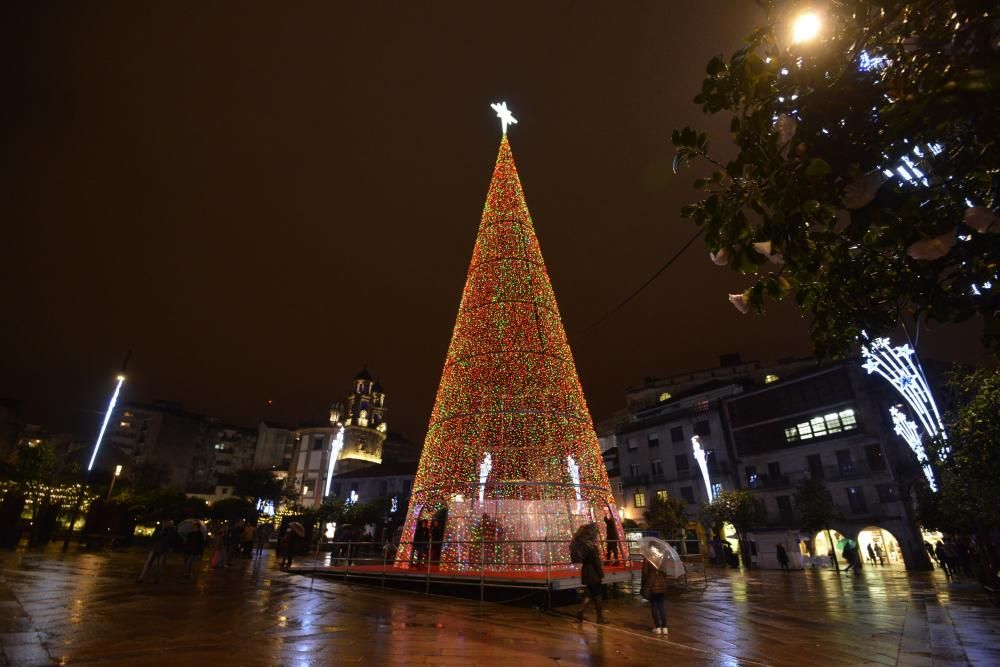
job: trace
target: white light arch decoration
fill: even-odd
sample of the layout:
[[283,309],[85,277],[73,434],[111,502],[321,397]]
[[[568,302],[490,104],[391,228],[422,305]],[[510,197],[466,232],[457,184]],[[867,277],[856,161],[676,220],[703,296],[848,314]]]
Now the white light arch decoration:
[[693,450],[693,454],[698,464],[702,474],[708,500],[710,502],[714,501],[714,496],[708,470],[707,461],[707,456],[701,444],[700,436],[694,435],[691,439]]
[[331,439],[329,458],[324,491],[324,497],[329,495],[336,463],[344,443],[344,429],[342,425],[338,431],[336,436]]
[[932,491],[937,491],[936,483],[917,424],[905,416],[903,412],[899,410],[897,406],[892,406],[889,411],[894,425],[894,432],[904,439],[916,456],[923,470]]
[[486,485],[487,480],[492,467],[492,456],[488,451],[479,467],[479,487],[478,494],[480,504],[484,501]]
[[578,501],[582,500],[580,482],[580,469],[578,464],[577,464],[572,456],[567,456],[567,463],[568,471],[574,487],[576,499]]
[[947,439],[947,435],[936,403],[921,369],[913,348],[909,345],[892,346],[887,338],[877,338],[862,347],[862,354],[866,361],[863,365],[868,374],[877,373],[887,380],[907,402],[919,420],[926,434],[930,437],[940,436]]

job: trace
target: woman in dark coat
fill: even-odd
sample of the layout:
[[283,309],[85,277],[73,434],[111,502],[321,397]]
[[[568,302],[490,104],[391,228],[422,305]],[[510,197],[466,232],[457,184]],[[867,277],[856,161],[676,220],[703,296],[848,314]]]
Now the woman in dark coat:
[[598,535],[596,524],[592,523],[580,527],[574,536],[571,550],[575,550],[580,556],[581,566],[581,580],[586,589],[585,599],[582,607],[577,614],[577,618],[580,623],[584,620],[584,615],[592,602],[596,608],[597,624],[607,624],[603,614],[603,586],[602,582],[604,574],[601,563],[601,558],[596,543]]

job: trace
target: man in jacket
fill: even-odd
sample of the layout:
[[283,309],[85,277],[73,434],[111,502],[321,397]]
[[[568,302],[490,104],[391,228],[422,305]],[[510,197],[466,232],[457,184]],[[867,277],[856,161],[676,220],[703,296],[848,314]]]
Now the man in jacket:
[[596,524],[592,523],[581,527],[574,536],[574,543],[570,548],[580,554],[581,566],[581,581],[586,590],[583,606],[577,613],[577,620],[582,623],[585,613],[592,602],[596,607],[597,623],[602,624],[607,623],[603,613],[603,586],[602,582],[604,574],[601,563],[601,557],[596,544],[598,535]]

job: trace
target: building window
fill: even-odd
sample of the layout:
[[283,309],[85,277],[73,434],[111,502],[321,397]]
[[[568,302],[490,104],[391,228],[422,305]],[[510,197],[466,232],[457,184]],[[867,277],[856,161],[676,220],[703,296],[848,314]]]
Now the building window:
[[683,428],[679,426],[671,428],[670,432],[671,438],[671,442],[675,443],[678,442],[682,442],[684,439]]
[[772,484],[780,484],[782,477],[780,463],[778,462],[768,462],[768,473],[769,479]]
[[718,498],[721,493],[723,489],[721,483],[713,483],[711,486],[712,490],[713,498]]
[[745,474],[747,483],[749,488],[757,488],[759,480],[755,466],[745,466]]
[[659,396],[659,402],[664,402],[671,399],[672,395],[668,392],[662,392]]
[[705,400],[697,402],[694,407],[696,412],[708,412],[710,408],[709,401]]
[[638,463],[631,463],[630,466],[630,475],[633,479],[638,477],[640,473],[639,472],[640,467]]
[[313,439],[312,448],[314,450],[321,450],[323,447],[324,440],[323,436],[318,436]]
[[846,491],[850,508],[851,514],[863,514],[867,512],[867,506],[862,487],[847,487],[845,491]]
[[688,486],[680,488],[682,498],[684,499],[686,503],[691,504],[695,503],[693,487]]
[[898,499],[896,486],[893,484],[878,484],[876,488],[879,500],[882,503],[887,503],[896,501]]
[[647,435],[648,441],[648,447],[659,447],[659,433],[651,433]]
[[791,499],[789,495],[776,496],[777,506],[782,523],[789,525],[795,523]]
[[661,502],[666,502],[669,497],[668,491],[664,489],[656,490],[656,499]]
[[820,455],[816,454],[807,456],[807,462],[810,474],[810,478],[816,480],[820,480],[824,479],[824,471],[822,461]]
[[630,450],[635,450],[637,447],[637,442],[635,438],[631,437],[627,439],[627,448]]
[[634,506],[637,508],[644,508],[646,505],[645,493],[641,491],[637,491],[634,495]]
[[702,420],[695,423],[694,427],[694,431],[696,435],[703,436],[707,436],[711,434],[711,430],[709,422],[706,420]]
[[770,384],[779,381],[779,376],[772,374],[766,374],[764,380],[765,384]]
[[814,417],[809,420],[784,429],[786,441],[793,442],[826,436],[858,428],[853,408]]
[[686,454],[675,455],[675,467],[678,473],[685,472],[689,470],[689,463]]
[[855,467],[850,450],[837,450],[836,454],[839,470],[841,475],[849,475],[855,473]]
[[886,461],[881,447],[877,444],[865,445],[865,452],[867,461],[871,470],[874,471],[882,471],[886,470]]
[[661,459],[652,459],[651,462],[651,473],[654,475],[663,475],[662,463]]

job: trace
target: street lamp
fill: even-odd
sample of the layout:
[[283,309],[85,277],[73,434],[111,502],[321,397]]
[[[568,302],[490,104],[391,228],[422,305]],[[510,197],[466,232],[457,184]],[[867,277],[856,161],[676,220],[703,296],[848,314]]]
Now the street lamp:
[[818,36],[822,28],[822,20],[819,14],[814,11],[805,11],[797,16],[792,22],[792,42],[797,44],[811,41]]
[[107,497],[107,501],[111,502],[110,501],[115,483],[117,479],[120,475],[123,469],[123,465],[118,464],[115,468],[114,474],[112,478]]

